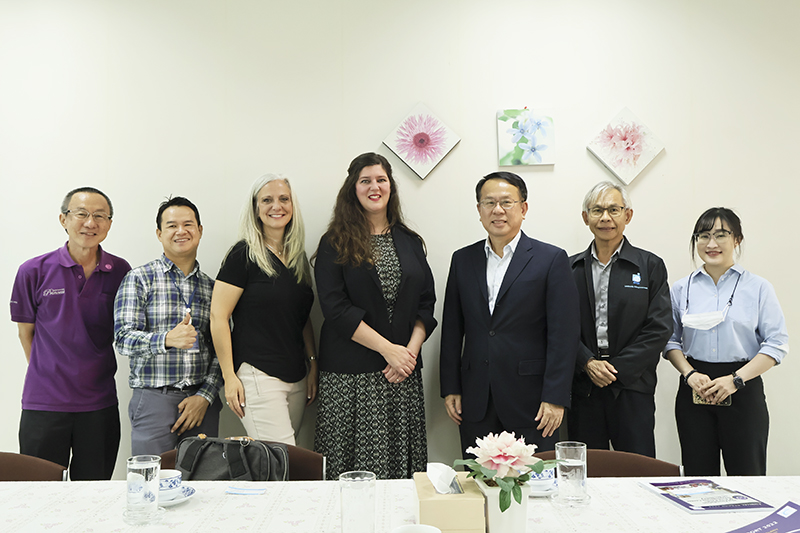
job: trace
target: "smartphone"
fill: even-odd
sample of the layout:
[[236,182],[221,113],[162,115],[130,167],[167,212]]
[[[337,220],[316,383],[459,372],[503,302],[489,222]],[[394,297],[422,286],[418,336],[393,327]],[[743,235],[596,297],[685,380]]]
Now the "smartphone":
[[713,403],[705,399],[694,390],[692,390],[693,399],[693,403],[699,405],[722,406],[730,406],[732,403],[732,396],[730,395],[723,400],[722,402],[718,403]]

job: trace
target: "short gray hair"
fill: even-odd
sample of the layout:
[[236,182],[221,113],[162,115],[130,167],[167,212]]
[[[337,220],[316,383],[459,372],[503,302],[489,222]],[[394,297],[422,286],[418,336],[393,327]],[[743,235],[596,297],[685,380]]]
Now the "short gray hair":
[[583,202],[583,212],[588,213],[589,209],[594,206],[600,197],[610,190],[615,190],[619,191],[623,199],[624,207],[628,209],[632,209],[632,203],[629,195],[626,189],[622,185],[609,181],[604,181],[595,185],[586,195]]
[[69,205],[73,196],[79,193],[92,193],[101,195],[107,202],[109,209],[109,216],[113,217],[114,212],[112,203],[108,196],[104,193],[96,188],[87,186],[74,189],[67,193],[62,202],[60,210],[62,214],[66,215],[69,209]]

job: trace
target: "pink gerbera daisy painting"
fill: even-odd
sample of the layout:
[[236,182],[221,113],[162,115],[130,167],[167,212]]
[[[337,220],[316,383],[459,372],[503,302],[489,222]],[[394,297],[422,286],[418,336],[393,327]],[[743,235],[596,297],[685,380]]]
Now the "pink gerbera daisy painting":
[[628,108],[624,108],[618,115],[611,120],[589,144],[586,148],[597,158],[619,179],[626,184],[631,183],[652,160],[664,149],[664,145]]
[[425,179],[434,168],[460,140],[452,131],[423,104],[419,104],[395,129],[383,142],[389,148],[421,178]]

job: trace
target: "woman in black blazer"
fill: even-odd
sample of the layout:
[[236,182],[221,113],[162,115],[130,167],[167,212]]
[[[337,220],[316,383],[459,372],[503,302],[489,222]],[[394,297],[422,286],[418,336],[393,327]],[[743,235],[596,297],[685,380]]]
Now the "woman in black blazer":
[[319,245],[314,268],[319,299],[325,320],[322,327],[319,356],[320,380],[315,449],[327,457],[327,474],[333,478],[346,471],[365,470],[374,472],[380,479],[409,478],[416,471],[425,471],[427,455],[422,378],[421,346],[437,325],[433,315],[435,300],[433,276],[427,262],[422,238],[404,225],[397,190],[389,162],[379,154],[365,153],[351,161],[346,180],[338,193],[331,222]]

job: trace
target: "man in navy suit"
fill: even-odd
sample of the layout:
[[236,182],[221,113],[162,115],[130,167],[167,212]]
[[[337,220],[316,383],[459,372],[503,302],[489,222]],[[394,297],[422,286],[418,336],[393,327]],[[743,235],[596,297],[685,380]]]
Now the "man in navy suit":
[[518,175],[507,172],[496,172],[483,177],[476,186],[477,208],[488,238],[453,253],[445,295],[440,358],[441,393],[449,416],[460,428],[462,451],[490,432],[512,431],[538,446],[540,451],[553,449],[566,407],[570,406],[570,389],[580,333],[578,297],[565,250],[527,237],[520,229],[528,209],[526,184]]

